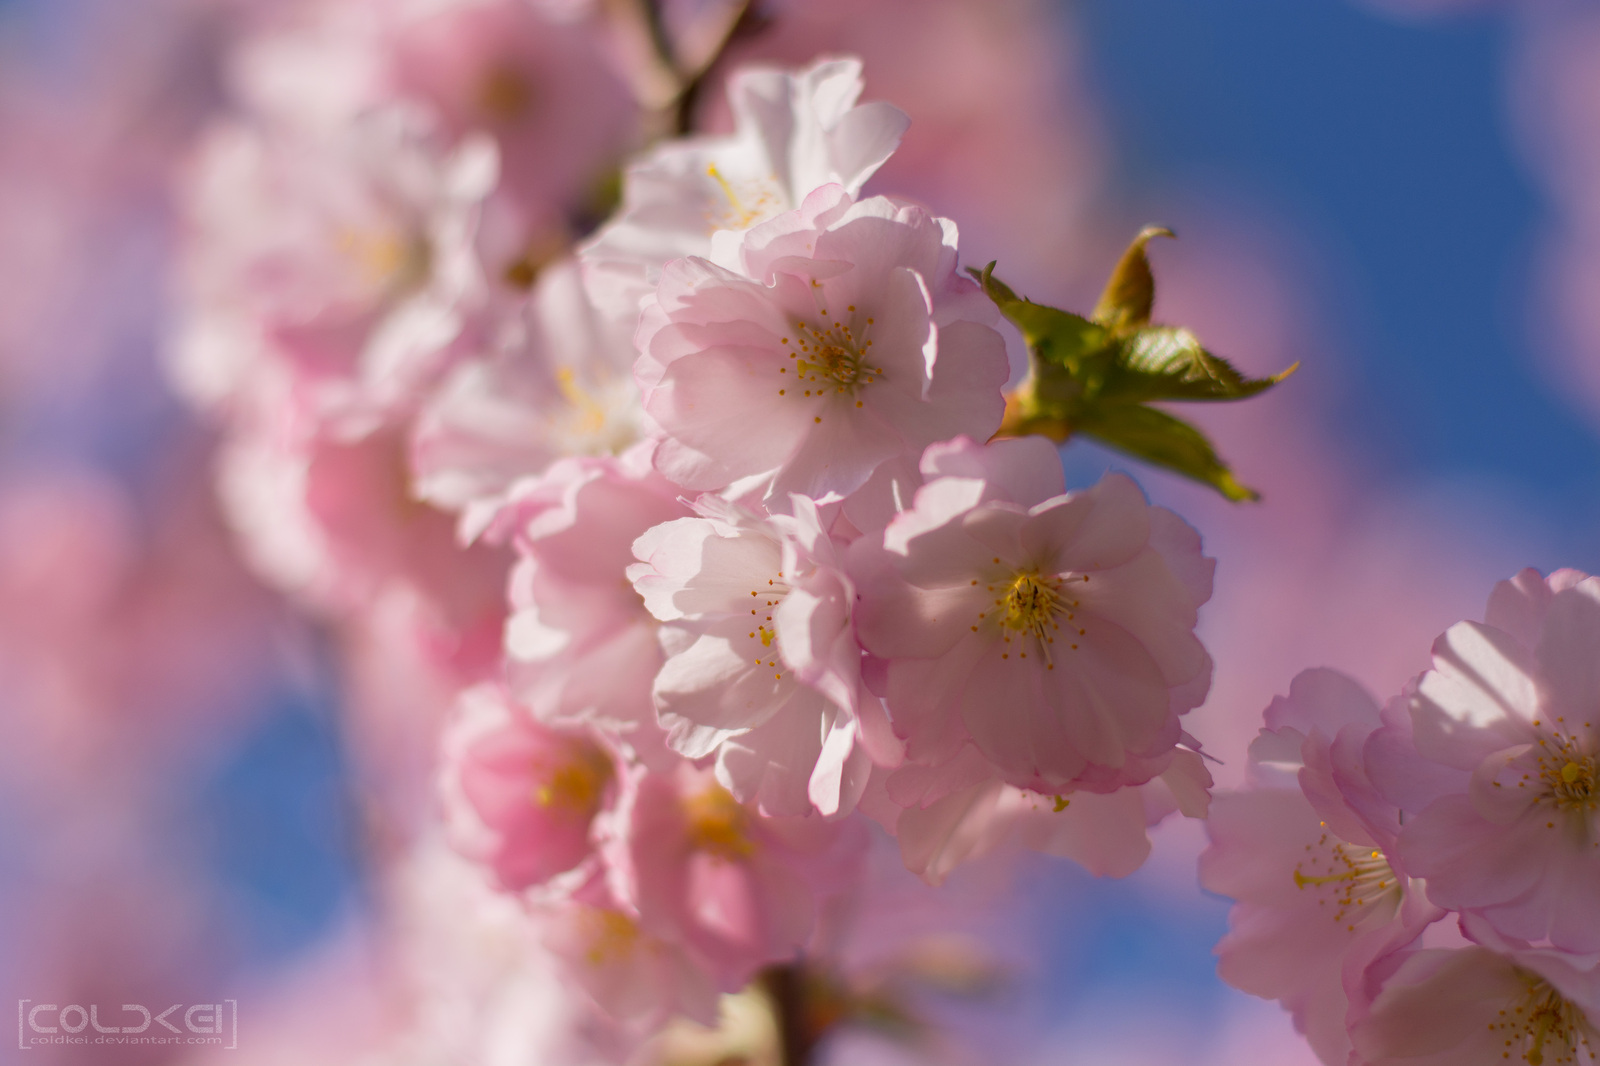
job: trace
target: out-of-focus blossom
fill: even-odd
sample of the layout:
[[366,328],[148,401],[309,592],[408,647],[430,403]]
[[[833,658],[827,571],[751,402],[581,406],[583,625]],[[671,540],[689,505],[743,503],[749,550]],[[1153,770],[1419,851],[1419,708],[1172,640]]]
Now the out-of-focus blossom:
[[495,686],[480,686],[463,692],[457,702],[457,717],[445,734],[444,790],[453,842],[459,851],[488,864],[501,888],[514,892],[543,883],[580,865],[591,853],[590,829],[612,789],[615,773],[612,755],[592,736],[581,730],[560,730],[540,724]]
[[1600,984],[1593,973],[1584,974],[1549,957],[1517,953],[1506,956],[1478,946],[1450,949],[1422,949],[1378,962],[1393,968],[1367,1014],[1351,1031],[1355,1051],[1349,1062],[1365,1066],[1494,1066],[1505,1062],[1591,1064],[1600,1058],[1600,1030],[1591,1019],[1600,1018]]
[[515,481],[540,474],[557,457],[576,455],[608,455],[624,451],[641,437],[638,389],[632,378],[631,322],[624,327],[600,316],[592,306],[573,262],[569,260],[545,266],[521,315],[498,333],[487,356],[462,362],[428,401],[413,430],[412,461],[418,495],[439,507],[462,512],[463,532],[473,538],[503,501],[502,494]]
[[490,535],[509,537],[518,557],[509,589],[512,612],[506,631],[506,667],[512,692],[538,717],[551,722],[595,721],[624,734],[640,756],[650,759],[661,747],[650,690],[663,661],[655,620],[624,574],[634,560],[633,541],[652,527],[687,514],[675,487],[651,468],[654,442],[645,441],[618,457],[569,457],[556,462],[543,476],[514,485]]
[[1265,727],[1251,750],[1252,788],[1215,796],[1207,826],[1212,845],[1201,857],[1200,874],[1203,887],[1237,901],[1230,915],[1230,932],[1217,947],[1220,976],[1237,988],[1282,1002],[1323,1062],[1338,1066],[1349,1057],[1347,988],[1376,957],[1413,940],[1444,912],[1428,902],[1422,884],[1398,869],[1392,853],[1400,825],[1398,808],[1383,802],[1367,779],[1361,756],[1366,739],[1382,725],[1378,704],[1357,683],[1332,670],[1307,670],[1265,712]]
[[1006,362],[993,307],[972,282],[957,276],[954,225],[880,197],[855,203],[842,188],[830,185],[810,195],[802,207],[747,231],[718,252],[716,262],[693,257],[670,263],[640,325],[638,375],[646,414],[664,436],[657,467],[684,487],[713,491],[744,481],[778,505],[792,492],[819,500],[851,495],[892,459],[910,464],[927,444],[965,432],[983,439],[999,427]]
[[467,677],[479,676],[495,658],[504,611],[503,586],[508,560],[503,549],[485,543],[461,549],[451,517],[415,499],[407,485],[404,442],[396,432],[384,431],[351,442],[322,434],[300,441],[291,434],[245,433],[222,446],[220,491],[248,557],[280,587],[322,610],[343,616],[375,603],[388,588],[410,588],[425,600],[415,643],[442,665]]
[[449,145],[488,136],[504,165],[504,178],[487,209],[492,219],[482,246],[489,275],[495,281],[531,278],[552,249],[573,238],[595,208],[597,188],[632,144],[638,113],[621,76],[609,61],[606,37],[594,20],[528,0],[331,0],[282,6],[231,58],[231,82],[249,112],[267,124],[336,135],[368,112],[399,102],[427,113]]
[[1206,816],[1212,780],[1199,753],[1179,747],[1157,763],[1164,767],[1148,782],[1107,793],[1079,791],[1066,795],[1045,795],[1006,784],[970,746],[949,763],[932,770],[912,764],[878,777],[882,785],[863,798],[863,808],[895,833],[906,868],[933,884],[940,884],[957,866],[1014,846],[1072,860],[1096,876],[1125,877],[1141,867],[1152,850],[1148,830],[1175,812],[1194,819]]
[[251,689],[282,668],[281,654],[296,639],[295,628],[235,558],[211,496],[199,483],[200,463],[185,460],[173,464],[174,480],[163,484],[146,512],[120,483],[90,468],[62,462],[9,471],[0,481],[0,722],[7,738],[0,760],[6,779],[20,788],[55,790],[79,775],[105,775],[114,764],[116,780],[127,784],[232,733],[255,706]]
[[497,179],[494,146],[472,139],[450,153],[429,136],[427,116],[401,106],[363,116],[354,126],[319,136],[240,124],[218,128],[208,138],[197,161],[195,187],[187,200],[192,230],[186,271],[190,312],[174,352],[177,378],[193,396],[221,404],[256,386],[265,362],[288,360],[294,379],[289,397],[312,423],[336,419],[358,432],[397,408],[413,407],[464,337],[468,316],[486,297],[473,243],[480,206]]
[[606,39],[592,20],[555,17],[548,4],[523,0],[432,1],[402,6],[385,46],[394,90],[401,96],[426,101],[458,141],[487,133],[498,146],[504,174],[499,196],[509,203],[489,208],[496,224],[528,240],[518,259],[502,261],[491,256],[490,267],[501,272],[538,269],[540,250],[581,235],[572,231],[594,213],[600,187],[631,145],[638,107],[610,60]]
[[1547,370],[1560,385],[1560,394],[1583,404],[1591,421],[1600,416],[1600,319],[1591,296],[1600,280],[1600,258],[1594,251],[1600,231],[1600,154],[1595,148],[1600,131],[1600,109],[1595,102],[1600,89],[1596,58],[1600,58],[1600,18],[1583,4],[1516,5],[1521,24],[1520,46],[1511,69],[1510,94],[1522,146],[1546,189],[1555,217],[1543,236],[1531,321],[1550,360]]
[[820,904],[853,887],[864,842],[863,827],[852,821],[829,822],[816,815],[802,818],[764,817],[739,802],[710,775],[684,763],[671,772],[645,774],[630,799],[612,856],[614,882],[644,929],[685,947],[703,965],[721,991],[743,989],[760,966],[794,959],[812,937]]
[[[381,991],[392,1006],[391,1030],[373,1061],[396,1066],[417,1066],[444,1061],[492,1063],[560,1062],[583,1066],[611,1066],[628,1060],[639,1038],[596,1005],[556,944],[583,931],[581,920],[562,923],[493,888],[473,865],[433,839],[425,838],[395,866],[388,888],[390,907],[380,954]],[[662,985],[663,994],[677,994],[670,985]]]
[[1435,641],[1432,669],[1422,675],[1409,699],[1410,720],[1375,734],[1368,769],[1383,795],[1406,811],[1397,853],[1412,875],[1427,878],[1429,896],[1443,907],[1475,913],[1503,935],[1578,953],[1600,952],[1600,917],[1591,888],[1600,878],[1600,785],[1595,762],[1600,755],[1600,674],[1596,673],[1594,649],[1600,646],[1600,581],[1572,571],[1558,571],[1545,580],[1532,570],[1496,587],[1484,623],[1460,622]]
[[563,971],[580,986],[607,1017],[633,1033],[650,1034],[676,1016],[710,1024],[716,1019],[718,988],[697,954],[673,931],[646,926],[637,910],[618,901],[607,881],[596,878],[584,885],[570,898],[544,915],[543,943],[561,961]]

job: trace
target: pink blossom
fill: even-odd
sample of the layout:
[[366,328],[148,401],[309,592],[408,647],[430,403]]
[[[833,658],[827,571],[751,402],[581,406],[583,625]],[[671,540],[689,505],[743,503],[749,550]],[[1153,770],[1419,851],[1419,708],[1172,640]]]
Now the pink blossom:
[[503,590],[508,559],[504,549],[483,543],[464,549],[457,543],[452,517],[414,499],[408,487],[401,439],[392,431],[379,432],[352,442],[317,434],[306,439],[276,427],[241,426],[222,454],[220,492],[246,555],[271,582],[315,608],[344,616],[374,603],[388,590],[407,587],[426,604],[418,620],[426,620],[431,633],[419,634],[439,659],[469,678],[479,678],[493,656],[505,611]]
[[864,787],[871,762],[856,730],[863,703],[877,703],[860,685],[860,651],[849,623],[854,589],[842,571],[815,504],[802,496],[791,499],[794,515],[760,516],[710,496],[697,503],[698,516],[665,523],[642,534],[633,547],[640,561],[627,572],[651,613],[662,622],[662,641],[669,654],[652,687],[656,708],[673,748],[691,760],[716,755],[717,778],[741,800],[754,801],[766,814],[803,815],[814,805],[825,814],[847,813]]
[[499,498],[515,480],[537,475],[561,455],[607,455],[623,451],[640,437],[639,396],[631,374],[635,354],[629,335],[597,314],[581,284],[575,263],[568,260],[546,266],[516,321],[507,324],[484,357],[460,363],[425,406],[413,430],[412,461],[419,495],[441,507],[463,511],[463,530],[471,538],[504,501]]
[[490,281],[515,285],[585,227],[598,187],[636,135],[638,110],[606,54],[608,44],[598,25],[553,10],[562,5],[521,0],[455,0],[395,3],[390,0],[336,0],[280,9],[234,54],[231,73],[251,114],[272,125],[336,136],[370,112],[397,105],[424,115],[448,149],[479,139],[497,148],[504,179],[485,203],[486,224],[476,237]]
[[1350,1007],[1347,990],[1374,958],[1414,939],[1444,913],[1428,902],[1421,883],[1407,876],[1391,856],[1399,825],[1398,810],[1377,800],[1360,758],[1365,740],[1382,724],[1378,704],[1356,682],[1332,670],[1305,670],[1266,711],[1266,727],[1251,748],[1251,788],[1215,796],[1207,826],[1212,843],[1199,863],[1202,886],[1236,901],[1229,918],[1230,931],[1218,946],[1220,976],[1236,988],[1282,1002],[1324,1063],[1341,1066],[1350,1054],[1346,1022]]
[[641,928],[686,948],[705,968],[722,992],[742,989],[761,965],[793,959],[810,940],[821,904],[853,887],[866,841],[860,824],[847,820],[830,822],[814,815],[806,818],[765,817],[738,801],[708,773],[682,764],[672,772],[643,774],[622,816],[616,842],[607,852],[618,895],[637,911]]
[[1397,852],[1414,876],[1427,877],[1430,897],[1444,907],[1476,913],[1503,936],[1582,953],[1600,951],[1600,908],[1592,886],[1600,882],[1600,716],[1600,678],[1594,649],[1600,648],[1600,579],[1562,570],[1543,580],[1532,570],[1495,587],[1484,623],[1460,622],[1433,644],[1433,668],[1421,676],[1409,698],[1409,721],[1398,722],[1373,737],[1373,777],[1385,795],[1408,811]]
[[1600,983],[1594,973],[1582,973],[1552,957],[1519,952],[1504,954],[1476,946],[1401,951],[1377,961],[1372,968],[1382,973],[1382,984],[1366,1014],[1353,1024],[1350,1035],[1356,1049],[1349,1061],[1356,1066],[1493,1066],[1507,1062],[1593,1064],[1600,1056]]
[[727,95],[735,117],[735,132],[728,136],[683,139],[664,143],[630,166],[626,174],[622,210],[581,250],[587,273],[601,307],[631,323],[636,318],[640,302],[655,289],[665,263],[686,256],[710,256],[712,232],[719,229],[743,230],[801,205],[811,191],[836,183],[853,196],[893,151],[908,122],[903,113],[884,103],[857,104],[863,85],[859,59],[822,59],[795,73],[765,67],[742,67],[728,78]]
[[1009,785],[1051,796],[1082,787],[1101,792],[1148,780],[1165,768],[1160,760],[1180,739],[1179,715],[1201,702],[1209,679],[1210,659],[1193,633],[1197,609],[1210,595],[1212,562],[1201,555],[1198,536],[1171,512],[1148,506],[1136,485],[1122,475],[1110,475],[1092,490],[1063,494],[1063,472],[1053,446],[1037,437],[980,446],[964,439],[927,449],[914,505],[876,537],[864,537],[851,547],[851,568],[860,592],[856,623],[862,646],[882,663],[875,676],[909,760],[928,766],[945,765],[969,740]]
[[1142,866],[1152,847],[1146,831],[1177,810],[1194,819],[1206,816],[1211,779],[1198,752],[1179,747],[1168,753],[1162,773],[1145,783],[1106,793],[1080,791],[1046,796],[1005,784],[970,744],[950,763],[934,769],[909,764],[893,772],[877,774],[862,807],[895,834],[905,866],[932,884],[940,884],[956,866],[1012,846],[1070,859],[1097,876],[1125,877]]
[[445,756],[443,786],[453,838],[458,850],[487,864],[500,888],[515,892],[550,881],[552,877],[579,866],[591,853],[589,828],[613,789],[613,756],[584,730],[558,730],[536,722],[497,686],[485,685],[464,691],[458,698],[456,716],[443,737]]
[[[605,40],[592,24],[548,17],[528,0],[475,0],[469,3],[418,5],[416,14],[402,14],[381,43],[394,92],[427,103],[456,141],[475,134],[489,134],[499,148],[504,170],[503,196],[513,203],[529,239],[541,244],[570,235],[569,217],[580,214],[634,135],[638,109],[627,86],[608,60]],[[537,249],[526,247],[514,251],[519,257]],[[499,271],[510,265],[510,261],[491,264]]]
[[689,489],[718,490],[743,480],[775,502],[797,494],[821,500],[855,493],[884,462],[918,454],[928,444],[963,432],[985,438],[998,427],[1007,365],[993,307],[971,282],[956,276],[955,227],[920,210],[881,198],[854,203],[839,186],[827,186],[809,196],[802,207],[731,238],[714,261],[694,257],[669,263],[653,302],[647,304],[637,340],[642,353],[636,368],[646,414],[665,437],[656,461],[663,473]]
[[[1124,234],[1106,234],[1102,199],[1108,160],[1098,100],[1086,77],[1093,51],[1076,20],[1034,0],[876,0],[868,6],[848,0],[810,0],[781,6],[781,32],[753,35],[736,43],[731,56],[738,62],[800,63],[815,55],[843,50],[863,58],[869,94],[892,101],[910,115],[910,125],[899,147],[874,179],[878,187],[908,197],[938,213],[959,218],[968,246],[1000,252],[1003,275],[1014,284],[1042,288],[1097,272],[1099,258],[1114,255]],[[708,108],[708,128],[730,128],[733,116]]]
[[684,943],[648,928],[634,909],[618,901],[605,880],[593,878],[567,899],[549,906],[545,914],[543,943],[563,964],[563,970],[612,1019],[644,1034],[659,1029],[677,1015],[708,1025],[716,1023],[719,988],[699,958]]
[[281,608],[237,560],[195,455],[145,497],[148,509],[140,509],[121,483],[94,468],[61,462],[20,462],[15,454],[0,480],[0,725],[0,772],[12,794],[105,805],[116,813],[107,826],[135,813],[123,810],[139,779],[155,780],[202,745],[217,743],[261,708],[258,688],[281,669],[282,648],[298,635]]
[[[472,863],[432,839],[411,850],[388,878],[389,930],[375,963],[381,968],[382,988],[390,994],[392,1034],[382,1062],[566,1063],[575,1066],[599,1066],[627,1061],[639,1040],[632,1017],[604,1013],[587,993],[593,973],[582,954],[587,928],[583,906],[566,898],[535,903],[495,890]],[[656,981],[656,997],[671,1011],[692,986],[690,974],[673,981]],[[656,977],[643,965],[635,965],[641,979]],[[589,901],[588,883],[573,894]],[[642,952],[629,961],[639,964]]]
[[514,485],[489,535],[509,538],[519,558],[511,577],[511,615],[506,631],[507,673],[512,690],[539,718],[553,722],[594,721],[637,734],[631,740],[647,750],[658,746],[650,688],[663,661],[655,621],[625,576],[635,538],[651,527],[686,514],[675,488],[651,468],[653,442],[644,442],[618,457],[570,457],[557,461],[543,475]]
[[487,297],[474,246],[478,212],[497,178],[494,145],[475,139],[447,151],[431,133],[426,117],[396,106],[369,115],[349,127],[315,133],[239,123],[213,129],[202,147],[188,204],[191,230],[184,267],[187,307],[171,356],[179,383],[201,402],[236,405],[239,391],[255,388],[263,361],[284,360],[296,382],[294,401],[313,418],[338,418],[357,431],[416,401],[459,350],[471,318]]

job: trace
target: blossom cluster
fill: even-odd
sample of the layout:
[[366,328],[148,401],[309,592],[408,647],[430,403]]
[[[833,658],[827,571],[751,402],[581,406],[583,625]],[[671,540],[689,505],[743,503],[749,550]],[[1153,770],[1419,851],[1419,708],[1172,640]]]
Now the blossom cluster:
[[1600,1055],[1600,680],[1593,650],[1600,645],[1600,579],[1567,569],[1546,576],[1529,569],[1494,587],[1483,622],[1460,621],[1437,639],[1430,668],[1382,706],[1350,678],[1331,670],[1307,670],[1266,710],[1265,727],[1251,749],[1251,786],[1215,797],[1208,826],[1212,844],[1200,864],[1203,885],[1235,899],[1230,932],[1218,947],[1222,977],[1243,990],[1281,1000],[1324,1063],[1371,1064],[1588,1063]]
[[[862,191],[897,147],[909,120],[889,103],[864,102],[860,61],[826,57],[798,70],[750,66],[728,77],[731,133],[648,140],[652,117],[626,73],[629,38],[587,6],[515,0],[389,5],[353,1],[298,9],[252,40],[238,66],[243,107],[206,137],[190,174],[184,316],[171,348],[175,378],[222,426],[222,497],[260,571],[376,648],[368,672],[416,676],[414,736],[437,741],[446,837],[498,892],[519,902],[529,930],[605,1017],[636,1037],[680,1016],[713,1021],[719,996],[819,950],[823,917],[867,889],[862,858],[876,823],[896,839],[905,866],[934,883],[963,861],[1015,844],[1071,858],[1098,874],[1129,874],[1148,854],[1147,827],[1174,811],[1203,816],[1211,780],[1181,717],[1205,699],[1212,662],[1193,631],[1213,578],[1197,533],[1120,474],[1069,492],[1055,444],[1040,437],[997,440],[1011,368],[996,304],[961,269],[957,224],[907,200]],[[600,208],[605,174],[629,154],[615,210]]]

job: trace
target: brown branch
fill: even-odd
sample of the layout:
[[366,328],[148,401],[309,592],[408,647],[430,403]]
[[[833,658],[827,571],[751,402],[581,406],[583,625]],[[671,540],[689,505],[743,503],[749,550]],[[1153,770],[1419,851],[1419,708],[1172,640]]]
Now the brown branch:
[[639,0],[640,15],[648,34],[648,38],[656,56],[666,68],[681,78],[676,50],[666,27],[663,5],[660,0]]
[[694,113],[703,89],[732,43],[763,30],[771,20],[757,12],[755,0],[725,0],[710,16],[696,20],[675,38],[667,25],[662,0],[607,0],[607,7],[625,51],[631,56],[630,77],[636,98],[654,118],[648,140],[687,135],[693,128]]
[[807,1000],[806,975],[799,963],[768,967],[757,978],[769,1000],[778,1037],[779,1066],[809,1066],[816,1043],[816,1035],[812,1031]]
[[729,7],[730,14],[714,34],[709,35],[710,43],[683,81],[675,106],[673,125],[677,135],[682,136],[692,131],[695,108],[703,90],[729,48],[737,41],[753,36],[770,25],[770,19],[757,11],[756,4],[750,0],[743,0]]

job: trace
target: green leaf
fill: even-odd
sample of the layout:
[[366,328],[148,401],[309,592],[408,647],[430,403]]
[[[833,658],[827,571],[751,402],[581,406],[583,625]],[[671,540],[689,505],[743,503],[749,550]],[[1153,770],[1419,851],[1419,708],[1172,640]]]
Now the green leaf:
[[1248,398],[1277,384],[1298,369],[1298,363],[1269,378],[1253,379],[1243,376],[1226,360],[1207,351],[1193,333],[1180,327],[1148,326],[1121,340],[1114,370],[1109,376],[1102,395],[1107,399],[1142,400],[1226,401]]
[[1019,328],[1030,350],[1031,373],[1008,397],[999,436],[1042,435],[1061,444],[1080,432],[1136,457],[1208,484],[1233,501],[1259,499],[1258,494],[1236,480],[1204,434],[1192,425],[1144,404],[1154,401],[1229,401],[1258,395],[1296,371],[1298,363],[1273,377],[1252,379],[1206,349],[1188,329],[1150,324],[1155,284],[1145,249],[1151,238],[1173,235],[1161,227],[1148,227],[1137,236],[1119,261],[1092,317],[1088,318],[1021,298],[994,274],[994,261],[981,270],[968,269],[1003,315]]
[[1089,356],[1106,348],[1110,339],[1105,328],[1078,315],[1036,303],[1018,296],[1003,282],[993,276],[994,262],[990,262],[982,271],[969,268],[969,273],[976,278],[1004,316],[1019,328],[1031,352],[1041,361],[1068,368],[1076,368]]
[[1147,226],[1138,234],[1119,260],[1091,316],[1092,320],[1106,327],[1118,335],[1143,327],[1149,322],[1155,298],[1154,279],[1145,249],[1149,241],[1156,237],[1174,238],[1171,230],[1157,226]]
[[1156,409],[1137,404],[1103,404],[1077,421],[1077,430],[1125,453],[1212,486],[1232,501],[1258,500],[1259,494],[1237,481],[1229,468],[1219,457],[1207,437],[1195,427]]

